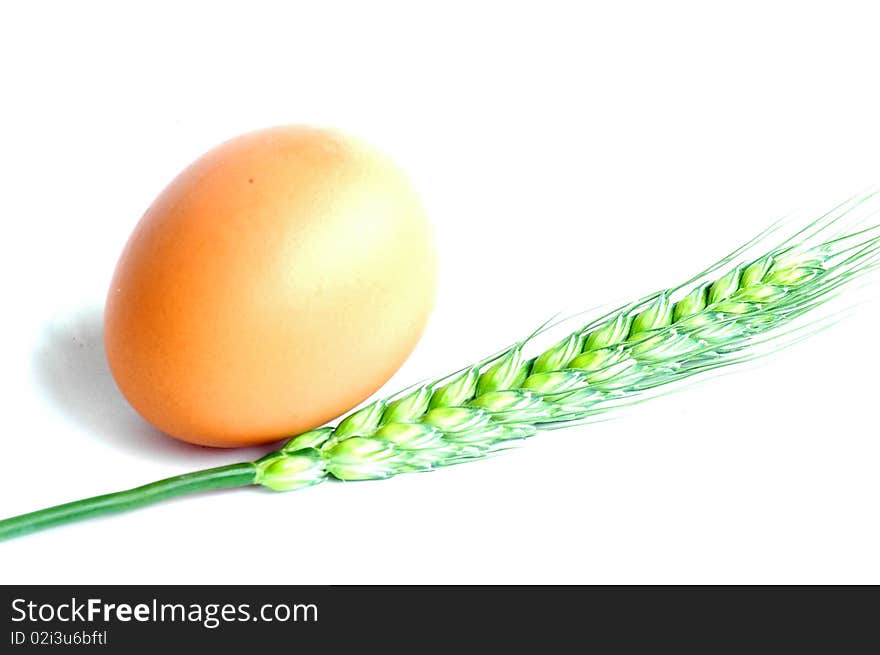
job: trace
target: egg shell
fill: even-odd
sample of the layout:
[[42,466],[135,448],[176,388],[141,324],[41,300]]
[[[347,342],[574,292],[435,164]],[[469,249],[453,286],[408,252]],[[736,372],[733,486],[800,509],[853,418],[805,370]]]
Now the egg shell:
[[410,354],[425,327],[435,296],[436,258],[431,227],[408,180],[392,162],[362,141],[332,130],[287,126],[248,133],[216,147],[188,167],[163,190],[138,223],[118,262],[108,294],[105,315],[105,347],[111,371],[122,393],[144,418],[169,435],[197,444],[228,447],[261,444],[302,432],[329,421],[362,402],[384,384]]

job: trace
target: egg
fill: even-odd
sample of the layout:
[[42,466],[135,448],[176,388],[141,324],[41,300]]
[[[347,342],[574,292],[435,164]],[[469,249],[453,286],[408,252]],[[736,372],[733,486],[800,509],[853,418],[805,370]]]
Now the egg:
[[108,293],[104,319],[105,349],[112,374],[123,395],[146,420],[173,437],[205,446],[232,447],[267,443],[317,427],[356,406],[383,385],[408,357],[425,328],[435,297],[436,257],[432,230],[419,199],[404,174],[385,156],[358,139],[336,131],[298,126],[283,126],[245,134],[217,146],[185,169],[162,191],[137,224],[118,261]]

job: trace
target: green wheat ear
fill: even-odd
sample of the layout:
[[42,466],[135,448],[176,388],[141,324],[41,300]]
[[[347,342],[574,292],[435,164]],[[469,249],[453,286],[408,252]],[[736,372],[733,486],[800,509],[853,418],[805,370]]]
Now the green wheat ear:
[[880,225],[846,234],[833,234],[843,216],[872,196],[841,205],[758,257],[745,257],[776,228],[770,229],[680,286],[665,289],[603,315],[583,325],[534,357],[525,351],[547,327],[487,359],[449,375],[410,388],[391,398],[375,401],[331,427],[322,427],[291,438],[282,448],[258,460],[179,476],[122,492],[76,502],[0,521],[0,539],[84,517],[145,505],[167,497],[208,489],[258,484],[280,492],[315,485],[331,477],[342,480],[385,479],[402,473],[420,472],[487,457],[541,430],[583,422],[594,416],[641,400],[689,377],[750,359],[790,342],[811,324],[797,326],[800,317],[824,305],[844,286],[878,267],[880,256]]
[[[575,423],[634,401],[652,391],[694,375],[754,358],[754,346],[792,336],[782,328],[831,299],[840,287],[876,267],[880,250],[880,226],[816,242],[837,220],[827,216],[811,224],[794,237],[754,259],[735,263],[740,249],[684,285],[660,291],[579,328],[533,358],[523,353],[534,335],[485,361],[446,377],[416,386],[391,399],[376,401],[345,418],[335,427],[324,427],[292,438],[283,448],[258,461],[255,483],[277,490],[294,489],[318,483],[331,476],[343,480],[381,479],[408,472],[422,471],[483,458],[543,429]],[[706,274],[718,271],[716,276],[706,280]]]

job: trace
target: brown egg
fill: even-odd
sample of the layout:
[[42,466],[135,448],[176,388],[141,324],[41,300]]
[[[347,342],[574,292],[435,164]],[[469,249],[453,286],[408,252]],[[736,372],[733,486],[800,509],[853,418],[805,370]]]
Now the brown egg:
[[144,418],[171,436],[198,444],[227,447],[260,444],[305,431],[337,417],[370,396],[400,367],[422,334],[435,298],[436,261],[431,228],[407,179],[390,161],[363,143],[339,132],[302,127],[279,127],[246,134],[222,144],[190,165],[158,196],[137,225],[120,258],[108,294],[105,317],[105,347],[114,378],[125,397]]

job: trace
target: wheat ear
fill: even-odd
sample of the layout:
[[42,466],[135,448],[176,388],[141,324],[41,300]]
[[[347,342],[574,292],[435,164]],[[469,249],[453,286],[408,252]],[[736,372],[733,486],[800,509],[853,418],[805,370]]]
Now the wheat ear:
[[172,496],[225,487],[261,485],[280,492],[312,486],[331,477],[343,480],[383,479],[403,473],[424,471],[486,457],[542,430],[569,425],[640,400],[693,375],[742,362],[790,342],[810,325],[795,327],[797,319],[834,297],[842,286],[877,268],[880,255],[880,225],[840,236],[830,234],[850,208],[821,217],[761,256],[743,261],[745,245],[684,284],[653,294],[590,321],[535,357],[524,354],[534,335],[475,365],[370,404],[331,427],[321,427],[290,439],[283,447],[259,460],[186,474],[122,492],[79,501],[0,521],[0,539],[94,515],[134,508]]

